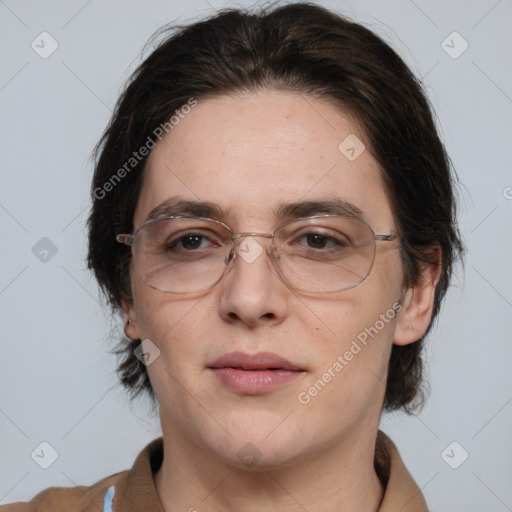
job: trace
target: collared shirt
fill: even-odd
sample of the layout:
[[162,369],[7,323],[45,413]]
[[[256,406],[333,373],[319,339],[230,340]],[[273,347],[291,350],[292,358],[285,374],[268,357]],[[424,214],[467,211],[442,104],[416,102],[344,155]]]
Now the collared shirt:
[[[157,493],[153,476],[163,461],[163,441],[160,437],[147,445],[140,453],[131,469],[108,477],[91,486],[49,488],[41,492],[29,502],[0,506],[0,512],[130,512],[134,511],[153,512],[164,512],[163,508]],[[378,431],[375,456],[375,469],[385,488],[383,499],[378,512],[428,512],[423,495],[404,465],[394,444],[383,432]]]

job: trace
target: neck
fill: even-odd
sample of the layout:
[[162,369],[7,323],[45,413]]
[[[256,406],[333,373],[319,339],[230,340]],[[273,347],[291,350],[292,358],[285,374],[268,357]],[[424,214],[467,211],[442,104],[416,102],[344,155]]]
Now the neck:
[[335,512],[345,511],[358,512],[377,512],[383,496],[383,486],[374,470],[374,453],[376,433],[351,435],[335,445],[306,455],[296,457],[288,463],[262,468],[241,468],[205,449],[189,443],[174,432],[164,431],[164,459],[160,469],[155,476],[156,488],[166,512],[182,511],[197,512],[265,511],[294,512],[306,510],[310,511]]

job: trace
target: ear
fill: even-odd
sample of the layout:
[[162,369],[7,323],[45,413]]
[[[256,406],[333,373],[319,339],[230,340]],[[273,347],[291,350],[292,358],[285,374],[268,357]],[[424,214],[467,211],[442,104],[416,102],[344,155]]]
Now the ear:
[[121,299],[121,313],[123,321],[125,335],[131,339],[136,340],[141,338],[137,322],[137,318],[135,310],[133,303],[130,299]]
[[417,283],[407,289],[400,312],[397,318],[396,328],[394,338],[394,344],[399,345],[406,345],[414,342],[420,339],[426,332],[430,324],[432,316],[436,286],[439,281],[441,273],[441,248],[435,247],[430,253],[433,263],[424,265]]

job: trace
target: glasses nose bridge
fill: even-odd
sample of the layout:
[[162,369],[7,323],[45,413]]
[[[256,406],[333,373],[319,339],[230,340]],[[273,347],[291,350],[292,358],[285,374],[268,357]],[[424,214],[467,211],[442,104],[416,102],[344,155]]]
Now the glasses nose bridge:
[[234,252],[238,253],[243,238],[251,237],[255,237],[257,236],[265,238],[270,238],[273,243],[276,235],[275,233],[251,233],[246,232],[242,233],[232,233],[231,238],[233,245]]
[[[231,237],[235,251],[238,253],[241,242],[241,238],[252,237],[261,237],[271,239],[273,244],[275,237],[275,233],[268,233],[246,232],[241,233],[232,233]],[[240,242],[234,242],[238,240],[240,240]]]
[[231,237],[233,241],[240,239],[244,237],[253,237],[258,236],[268,238],[272,238],[272,240],[275,236],[275,233],[265,233],[247,232],[243,232],[241,233],[233,233],[232,232]]
[[[233,261],[235,257],[239,252],[242,239],[248,237],[261,237],[269,239],[273,242],[275,238],[275,233],[242,232],[240,233],[231,233],[231,238],[233,246],[229,253],[224,262],[226,266]],[[269,251],[267,247],[266,254],[270,257]],[[273,244],[270,246],[273,247]]]

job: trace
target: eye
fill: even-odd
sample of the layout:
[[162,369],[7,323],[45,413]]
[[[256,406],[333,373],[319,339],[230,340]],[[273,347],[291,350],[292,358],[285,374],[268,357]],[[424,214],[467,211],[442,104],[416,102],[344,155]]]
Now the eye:
[[340,232],[318,228],[313,229],[309,228],[308,232],[296,233],[291,238],[292,244],[301,248],[322,251],[328,251],[330,252],[343,249],[351,246],[350,242],[347,236]]
[[318,233],[308,233],[302,236],[305,240],[308,247],[314,249],[326,249],[349,245],[346,243],[342,243],[342,241],[338,238],[333,237]]
[[[202,233],[189,232],[180,236],[175,235],[168,240],[165,246],[165,251],[195,251],[199,249],[207,249],[211,247],[218,247],[222,244],[220,241],[212,239],[208,236]],[[215,238],[212,233],[211,237]]]

